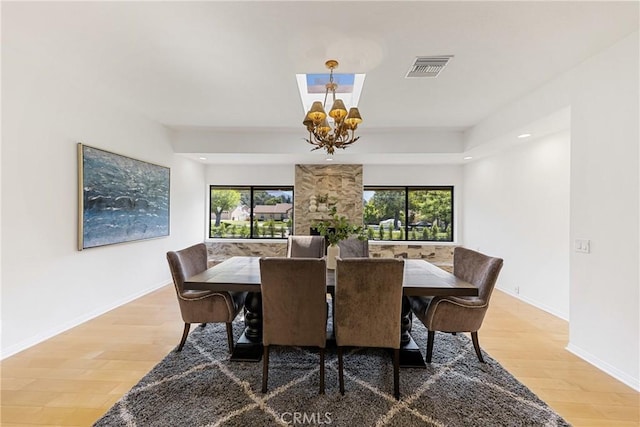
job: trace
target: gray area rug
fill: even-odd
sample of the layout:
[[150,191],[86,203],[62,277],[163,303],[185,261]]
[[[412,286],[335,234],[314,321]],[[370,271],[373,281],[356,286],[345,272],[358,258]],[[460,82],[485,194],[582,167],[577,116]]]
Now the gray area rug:
[[[391,354],[383,350],[356,349],[345,356],[345,395],[341,397],[338,387],[336,351],[328,349],[326,360],[326,395],[318,395],[319,377],[319,355],[308,349],[294,348],[273,348],[271,352],[268,394],[261,394],[262,363],[230,362],[227,351],[226,336],[223,324],[210,324],[203,328],[198,327],[190,336],[181,353],[171,352],[97,422],[95,426],[248,426],[325,425],[358,427],[365,426],[563,426],[570,425],[487,354],[483,355],[487,364],[479,364],[470,340],[467,336],[436,333],[433,361],[426,369],[401,369],[400,376],[401,401],[393,399],[393,375]],[[419,321],[414,321],[412,335],[424,353],[427,331]],[[237,319],[233,326],[237,337],[244,323]]]

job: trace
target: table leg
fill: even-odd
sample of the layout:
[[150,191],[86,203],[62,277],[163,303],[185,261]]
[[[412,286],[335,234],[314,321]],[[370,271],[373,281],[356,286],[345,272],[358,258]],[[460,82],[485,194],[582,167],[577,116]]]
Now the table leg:
[[411,336],[410,333],[412,326],[412,314],[410,304],[407,297],[403,295],[402,302],[401,323],[400,366],[404,368],[426,368],[426,365],[421,353],[417,345]]
[[246,297],[244,310],[245,314],[245,330],[238,340],[235,346],[230,359],[234,361],[252,361],[256,362],[260,361],[263,353],[262,338],[262,307],[261,294],[258,292],[249,292]]

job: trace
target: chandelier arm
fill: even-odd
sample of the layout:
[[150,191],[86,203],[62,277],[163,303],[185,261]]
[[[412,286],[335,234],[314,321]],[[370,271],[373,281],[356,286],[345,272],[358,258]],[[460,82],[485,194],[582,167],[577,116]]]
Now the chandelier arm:
[[326,142],[321,135],[320,135],[314,131],[313,134],[313,142],[311,142],[315,145],[318,145],[319,148],[323,147],[326,143]]
[[356,138],[355,133],[355,129],[351,129],[351,137],[352,143],[356,141],[361,137],[357,136]]
[[358,140],[359,140],[360,136],[356,137],[351,140],[346,144],[344,145],[350,145],[354,143]]
[[310,150],[313,151],[317,150],[324,147],[322,145],[318,143],[316,139],[315,139],[311,134],[309,139],[306,139],[304,140],[315,147]]

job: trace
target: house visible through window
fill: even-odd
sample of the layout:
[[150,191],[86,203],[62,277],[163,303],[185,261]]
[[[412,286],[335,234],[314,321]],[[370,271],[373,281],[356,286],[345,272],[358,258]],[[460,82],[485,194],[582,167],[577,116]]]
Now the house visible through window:
[[453,241],[453,187],[410,187],[365,187],[363,197],[364,224],[366,225],[369,240],[398,240],[421,241]]
[[209,238],[286,238],[292,233],[293,215],[293,187],[262,187],[254,186],[234,187],[210,186],[210,217]]

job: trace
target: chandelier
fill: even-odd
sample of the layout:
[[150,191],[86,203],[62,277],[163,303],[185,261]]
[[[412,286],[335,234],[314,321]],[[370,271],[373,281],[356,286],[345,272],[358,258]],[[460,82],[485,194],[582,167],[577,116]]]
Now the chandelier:
[[[336,148],[343,149],[360,139],[354,135],[358,125],[362,120],[358,108],[354,107],[350,108],[348,113],[342,99],[336,99],[336,90],[338,86],[333,79],[333,70],[339,66],[338,61],[334,60],[328,60],[325,64],[330,71],[329,81],[326,85],[324,103],[317,101],[314,102],[304,118],[303,124],[307,129],[309,133],[309,138],[304,140],[315,146],[312,151],[319,149],[324,148],[329,155],[333,155]],[[328,115],[332,120],[333,128],[329,123],[325,109],[329,93],[331,93],[333,105]]]

